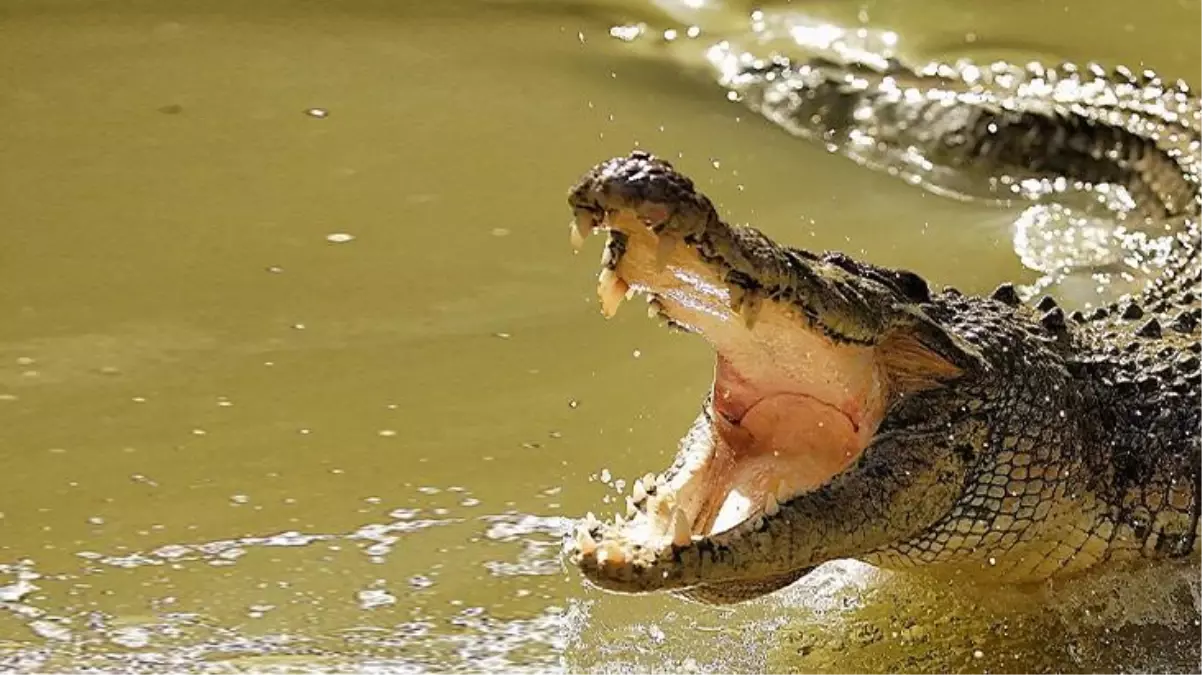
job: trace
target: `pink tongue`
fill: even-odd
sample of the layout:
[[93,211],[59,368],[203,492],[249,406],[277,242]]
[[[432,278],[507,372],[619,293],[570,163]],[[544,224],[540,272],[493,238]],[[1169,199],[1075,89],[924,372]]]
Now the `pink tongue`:
[[859,450],[856,432],[846,416],[834,408],[802,394],[779,394],[751,406],[738,424],[718,423],[718,432],[723,442],[717,444],[717,466],[726,467],[720,480],[730,489],[711,531],[723,531],[762,511],[768,495],[784,494],[790,496],[818,487],[848,466],[857,456]]

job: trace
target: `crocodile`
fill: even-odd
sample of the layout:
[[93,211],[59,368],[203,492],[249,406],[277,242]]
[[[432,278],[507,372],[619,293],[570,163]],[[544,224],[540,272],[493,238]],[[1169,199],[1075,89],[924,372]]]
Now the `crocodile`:
[[593,232],[607,233],[597,290],[606,317],[635,294],[646,295],[649,314],[705,339],[717,354],[712,385],[670,468],[638,478],[612,522],[588,514],[565,540],[566,555],[592,585],[622,593],[668,592],[711,605],[742,602],[780,590],[827,561],[850,558],[883,568],[991,584],[1035,584],[1129,564],[1199,565],[1201,493],[1200,282],[1199,99],[1184,82],[1167,82],[1152,73],[1087,66],[937,64],[916,68],[897,62],[774,59],[743,67],[736,83],[739,95],[775,124],[834,145],[866,142],[885,154],[988,175],[1000,186],[1028,179],[1124,194],[1126,230],[1156,244],[1123,251],[1128,265],[1149,275],[1141,289],[1085,311],[1069,309],[1050,296],[1027,299],[1016,284],[1004,283],[987,296],[935,288],[915,272],[886,268],[836,252],[817,253],[779,244],[754,228],[727,223],[690,179],[665,160],[640,149],[589,170],[569,192],[571,239],[578,249]]

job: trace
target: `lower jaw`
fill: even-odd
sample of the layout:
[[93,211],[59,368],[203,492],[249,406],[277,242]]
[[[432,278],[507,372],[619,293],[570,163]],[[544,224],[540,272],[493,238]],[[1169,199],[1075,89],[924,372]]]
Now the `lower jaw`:
[[[655,558],[670,554],[674,547],[685,546],[745,523],[775,517],[785,501],[819,486],[854,461],[859,452],[856,430],[849,418],[835,408],[804,395],[782,394],[762,399],[747,409],[737,424],[727,419],[717,407],[699,418],[686,437],[673,469],[661,477],[650,476],[633,481],[626,520],[618,520],[612,525],[585,522],[586,534],[577,533],[576,545],[581,553],[603,555],[610,561],[609,570],[628,564],[648,563],[647,556]],[[608,567],[600,564],[598,574]]]

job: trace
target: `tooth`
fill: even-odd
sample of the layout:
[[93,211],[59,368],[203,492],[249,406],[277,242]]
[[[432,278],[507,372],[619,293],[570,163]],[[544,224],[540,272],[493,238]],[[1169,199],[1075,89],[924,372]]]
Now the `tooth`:
[[628,287],[625,293],[624,299],[629,300],[633,298],[638,291],[633,287]]
[[640,502],[647,498],[647,493],[642,479],[637,479],[632,488],[632,493],[631,497],[634,502]]
[[758,530],[763,526],[765,521],[763,516],[761,515],[755,518],[752,522],[752,527],[754,530]]
[[664,522],[670,525],[670,521],[667,520],[671,513],[672,509],[675,504],[675,500],[673,496],[669,494],[658,496],[654,505],[655,509],[654,514]]
[[775,493],[775,498],[779,505],[780,504],[787,502],[792,495],[792,489],[783,481],[778,483]]
[[589,228],[589,232],[587,233],[582,232],[578,221],[574,219],[569,223],[570,239],[572,247],[577,251],[581,250],[584,245],[587,235],[591,233],[591,227]]
[[596,525],[600,524],[599,520],[598,520],[593,512],[589,511],[586,515],[584,519],[584,524],[586,527],[591,528]]
[[625,525],[625,521],[622,515],[618,514],[615,514],[613,520],[615,528],[621,528]]
[[738,314],[742,317],[745,327],[749,330],[753,328],[758,318],[762,305],[762,301],[758,294],[753,291],[748,291],[741,300],[740,305],[736,310]]
[[645,505],[645,510],[650,520],[654,524],[659,524],[659,514],[661,510],[661,500],[658,496],[649,496]]
[[626,497],[626,514],[627,518],[633,519],[637,516],[639,512],[635,500],[631,497]]
[[616,542],[608,541],[599,546],[596,558],[599,564],[603,565],[611,561],[615,564],[619,565],[625,562],[625,555],[620,546]]
[[649,492],[651,487],[656,486],[656,477],[650,472],[645,474],[642,478],[643,485]]
[[649,318],[657,319],[664,315],[664,305],[656,298],[652,296],[648,296],[648,306],[647,313]]
[[743,287],[733,284],[728,284],[729,305],[732,311],[737,313],[741,311],[743,303],[748,296],[748,292]]
[[766,500],[763,514],[769,517],[776,516],[780,510],[779,504],[774,494],[768,494]]
[[637,502],[643,501],[647,496],[646,489],[642,478],[637,478],[633,483],[631,496],[634,501]]
[[599,276],[598,293],[601,300],[603,315],[609,318],[614,316],[623,299],[628,286],[612,269],[606,268],[601,271]]
[[692,534],[690,525],[687,517],[682,509],[678,507],[672,511],[672,543],[677,546],[687,546],[691,541]]
[[597,543],[588,531],[584,526],[579,526],[576,530],[575,537],[577,546],[582,555],[589,555],[595,551],[597,547]]

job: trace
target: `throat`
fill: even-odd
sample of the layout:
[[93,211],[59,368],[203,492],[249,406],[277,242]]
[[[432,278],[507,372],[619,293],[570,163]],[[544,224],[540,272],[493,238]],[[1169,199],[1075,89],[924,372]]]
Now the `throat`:
[[711,534],[726,530],[763,511],[768,505],[817,488],[848,467],[863,449],[857,427],[851,418],[837,407],[805,394],[777,394],[765,398],[745,408],[740,419],[732,420],[720,405],[715,404],[712,416],[715,434],[713,455],[709,464],[709,484],[698,519],[701,531]]

